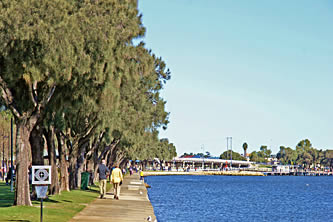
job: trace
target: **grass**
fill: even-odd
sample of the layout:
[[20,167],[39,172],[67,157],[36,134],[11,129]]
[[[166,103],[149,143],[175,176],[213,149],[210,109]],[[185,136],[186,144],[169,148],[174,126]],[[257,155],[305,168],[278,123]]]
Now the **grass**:
[[[94,200],[99,196],[99,187],[95,185],[94,186],[90,186],[91,190],[75,190],[68,192],[63,192],[59,195],[49,196],[49,198],[43,201],[43,221],[52,222],[63,222],[68,221],[75,215],[79,212],[88,204]],[[0,182],[0,221],[9,221],[40,222],[40,201],[32,201],[33,205],[32,207],[24,206],[13,206],[14,197],[14,193],[10,193],[10,186],[6,186],[4,182]],[[109,182],[107,185],[107,190],[111,189],[111,185]]]
[[270,165],[265,165],[261,164],[260,163],[259,168],[272,168],[272,166]]

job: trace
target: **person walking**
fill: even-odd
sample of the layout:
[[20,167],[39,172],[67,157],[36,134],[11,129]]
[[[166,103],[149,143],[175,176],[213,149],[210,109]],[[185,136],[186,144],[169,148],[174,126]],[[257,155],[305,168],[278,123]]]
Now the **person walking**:
[[11,181],[12,171],[12,167],[10,167],[6,177],[6,185],[9,185],[9,181]]
[[114,191],[114,199],[119,199],[120,191],[120,186],[122,183],[123,179],[123,175],[120,169],[118,163],[113,170],[112,173],[111,182],[113,183]]
[[111,173],[110,172],[108,168],[106,167],[105,162],[106,164],[105,160],[102,160],[102,161],[98,168],[99,178],[100,194],[100,198],[102,199],[106,199],[105,194],[106,196],[106,187],[107,181],[106,183],[107,174]]
[[143,180],[144,174],[142,170],[140,172],[140,180]]

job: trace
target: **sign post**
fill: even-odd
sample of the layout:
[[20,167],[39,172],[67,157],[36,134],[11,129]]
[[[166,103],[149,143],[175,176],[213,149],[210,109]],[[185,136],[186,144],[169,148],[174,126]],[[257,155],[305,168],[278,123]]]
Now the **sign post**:
[[41,214],[40,221],[42,222],[43,220],[43,198],[44,200],[47,196],[48,184],[51,184],[51,166],[32,166],[32,184],[37,186],[35,186],[37,197],[41,199]]

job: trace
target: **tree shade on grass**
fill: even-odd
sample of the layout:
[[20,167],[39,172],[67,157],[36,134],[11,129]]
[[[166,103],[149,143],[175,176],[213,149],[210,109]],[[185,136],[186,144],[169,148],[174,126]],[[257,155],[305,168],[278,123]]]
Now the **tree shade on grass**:
[[[73,216],[79,212],[88,204],[99,196],[99,190],[98,185],[91,186],[91,189],[86,191],[80,190],[74,190],[70,192],[62,192],[62,194],[52,196],[48,199],[43,201],[43,220],[50,222],[59,222],[66,221],[70,220]],[[14,193],[10,193],[10,186],[6,185],[2,182],[0,182],[0,221],[27,221],[36,222],[40,221],[40,201],[32,201],[33,205],[32,207],[26,206],[13,206],[14,198]],[[107,187],[108,191],[111,187],[111,184],[108,182]]]

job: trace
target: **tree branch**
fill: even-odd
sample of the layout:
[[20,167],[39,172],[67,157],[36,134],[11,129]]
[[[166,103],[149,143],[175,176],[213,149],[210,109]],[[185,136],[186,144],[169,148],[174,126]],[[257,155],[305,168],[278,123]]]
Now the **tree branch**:
[[1,91],[1,96],[6,104],[6,105],[12,112],[17,118],[21,118],[22,115],[20,113],[15,107],[13,103],[14,103],[14,99],[12,95],[12,93],[8,87],[6,83],[2,78],[0,75],[0,83]]
[[99,137],[94,139],[96,140],[94,141],[92,149],[86,154],[88,160],[88,156],[90,158],[95,150],[97,149],[101,142],[105,134],[105,131],[102,131],[99,136]]
[[40,111],[40,108],[44,108],[45,106],[50,100],[53,95],[56,88],[56,86],[54,83],[50,88],[48,94],[48,96],[43,98],[43,99],[39,105],[38,109],[39,108]]
[[100,162],[102,158],[105,158],[105,154],[109,151],[114,149],[118,144],[120,141],[120,139],[113,139],[113,140],[109,146],[105,146],[103,151],[101,153],[99,157],[98,158],[98,162]]
[[30,84],[29,90],[30,92],[30,96],[33,103],[34,107],[37,107],[38,103],[37,94],[37,81],[35,80],[33,84]]

